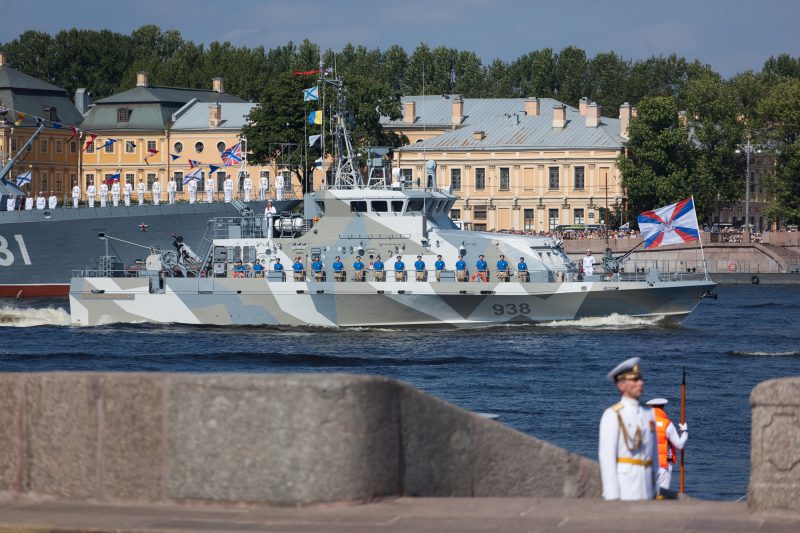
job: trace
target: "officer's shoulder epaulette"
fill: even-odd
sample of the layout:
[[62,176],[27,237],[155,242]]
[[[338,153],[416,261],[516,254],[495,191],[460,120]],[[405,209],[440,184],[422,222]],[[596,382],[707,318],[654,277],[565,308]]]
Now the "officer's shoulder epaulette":
[[610,407],[615,411],[620,411],[624,406],[623,402],[619,402]]

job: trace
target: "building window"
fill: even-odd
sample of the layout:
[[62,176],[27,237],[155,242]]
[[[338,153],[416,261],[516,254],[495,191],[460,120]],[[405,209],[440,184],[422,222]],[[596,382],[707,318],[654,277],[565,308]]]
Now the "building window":
[[148,154],[150,154],[157,150],[156,143],[156,141],[152,140],[148,140],[147,143],[147,148]]
[[86,174],[86,184],[87,186],[93,184],[94,184],[94,174]]
[[75,153],[77,153],[77,141],[71,141],[70,144],[70,152],[74,154]]
[[559,223],[559,209],[555,208],[555,209],[552,208],[548,210],[548,217],[549,223],[548,228],[553,231]]
[[197,180],[197,190],[200,191],[205,191],[205,173],[201,171],[199,180]]
[[125,141],[125,149],[126,153],[134,153],[136,148],[136,143],[133,141]]
[[413,180],[413,170],[409,168],[404,168],[400,170],[401,177],[401,181],[402,183],[411,184]]
[[156,174],[154,173],[147,173],[147,189],[150,190],[152,189],[152,185],[155,183],[156,179]]
[[63,151],[63,141],[59,139],[55,141],[55,152],[58,153],[62,153]]
[[94,147],[95,149],[94,142],[88,143],[88,141],[85,150],[86,153],[94,153]]
[[485,176],[485,168],[475,168],[475,190],[485,190],[486,185]]
[[224,188],[224,182],[226,178],[226,173],[218,170],[217,175],[217,192],[223,192]]
[[183,182],[183,172],[177,171],[175,172],[174,173],[174,179],[176,186],[176,191],[179,192],[183,192],[184,187]]
[[216,147],[219,153],[225,152],[226,146],[224,142],[221,141],[217,143]]
[[78,181],[77,174],[73,173],[71,174],[70,175],[70,182],[72,187],[73,187],[78,184]]
[[131,185],[132,187],[134,184],[135,176],[133,173],[129,173],[125,175],[125,182]]
[[48,176],[46,172],[42,172],[40,176],[41,176],[41,181],[40,192],[45,192],[48,188]]
[[452,168],[450,173],[451,175],[451,184],[452,190],[457,191],[461,190],[461,168]]
[[582,208],[575,208],[574,211],[574,224],[584,224],[584,209]]
[[487,209],[484,205],[484,207],[475,207],[473,210],[473,219],[476,220],[486,220],[487,218]]
[[574,168],[574,189],[579,190],[585,190],[585,167],[579,166]]
[[117,121],[120,122],[128,122],[129,120],[130,114],[130,110],[126,108],[118,108],[117,111]]
[[260,171],[260,178],[265,178],[269,181],[270,173],[269,171]]
[[510,169],[507,167],[502,167],[498,170],[500,170],[500,177],[499,190],[504,191],[510,191]]
[[534,223],[534,219],[535,209],[524,209],[523,214],[523,229],[526,231],[534,231],[535,228]]
[[474,223],[472,229],[475,231],[487,231],[487,224],[483,223]]
[[17,150],[17,138],[13,137],[11,139],[11,151],[16,152]]
[[559,190],[559,167],[549,167],[549,182],[548,186],[549,190]]
[[201,142],[197,142],[195,145],[195,151],[198,153],[202,153],[204,149],[204,144]]
[[[114,153],[114,147],[115,143],[113,142],[108,142],[104,145],[105,153]],[[111,141],[111,139],[108,140]]]
[[183,144],[180,142],[175,142],[173,147],[175,152],[177,153],[181,153],[183,150]]
[[57,172],[56,177],[56,184],[55,189],[60,193],[63,189],[63,181],[62,174]]
[[461,210],[459,209],[452,209],[450,213],[450,218],[453,220],[460,220],[461,218]]
[[42,139],[40,145],[41,153],[47,153],[48,151],[48,140],[46,139]]

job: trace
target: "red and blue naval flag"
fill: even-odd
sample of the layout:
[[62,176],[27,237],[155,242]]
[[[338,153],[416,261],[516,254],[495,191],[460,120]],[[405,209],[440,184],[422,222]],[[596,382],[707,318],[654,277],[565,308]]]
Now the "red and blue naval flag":
[[237,144],[225,150],[222,154],[222,159],[225,167],[232,166],[238,164],[242,162],[243,156],[241,148],[241,143],[237,143]]
[[699,229],[693,199],[690,197],[674,204],[640,214],[637,219],[644,240],[645,248],[653,248],[664,245],[677,244],[699,240]]

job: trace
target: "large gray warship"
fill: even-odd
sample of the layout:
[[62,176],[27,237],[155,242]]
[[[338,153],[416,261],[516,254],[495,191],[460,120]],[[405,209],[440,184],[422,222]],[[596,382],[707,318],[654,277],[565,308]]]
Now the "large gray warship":
[[[456,197],[436,183],[435,161],[427,162],[425,183],[400,181],[385,158],[370,158],[366,180],[355,162],[344,119],[336,123],[335,180],[331,187],[306,195],[302,219],[244,216],[211,220],[207,239],[195,245],[196,255],[178,238],[174,250],[153,250],[144,269],[131,272],[110,255],[104,258],[99,269],[76,272],[70,283],[70,311],[73,324],[97,325],[115,322],[144,322],[210,325],[249,325],[355,327],[481,326],[497,324],[568,320],[617,314],[640,317],[663,316],[679,320],[689,314],[716,284],[706,276],[656,272],[625,274],[616,260],[607,256],[603,273],[582,276],[557,239],[460,230],[448,216]],[[468,271],[454,270],[459,256],[469,264]],[[489,267],[477,269],[476,260],[482,254]],[[511,265],[504,271],[498,263],[503,255]],[[418,255],[426,267],[419,272],[414,265]],[[402,272],[392,268],[397,260],[406,265]],[[354,267],[358,256],[366,267],[360,271]],[[514,268],[520,258],[527,264],[527,269]],[[339,110],[344,109],[344,97],[339,89]],[[434,268],[439,255],[446,267]],[[334,269],[335,258],[341,258],[342,267]],[[379,257],[387,263],[383,271],[378,264]],[[297,274],[291,269],[294,261],[299,265]],[[278,262],[285,270],[275,270]]]

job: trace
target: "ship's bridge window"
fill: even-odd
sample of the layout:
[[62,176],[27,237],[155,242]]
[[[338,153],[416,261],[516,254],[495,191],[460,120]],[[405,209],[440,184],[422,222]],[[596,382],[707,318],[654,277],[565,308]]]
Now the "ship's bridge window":
[[402,200],[392,200],[391,203],[391,208],[392,212],[398,213],[402,213],[403,211],[403,207],[404,201]]
[[363,212],[367,212],[367,202],[365,201],[351,201],[350,205],[351,209],[351,212],[361,213]]
[[420,198],[411,198],[408,202],[407,211],[412,212],[423,212],[425,205],[424,200]]
[[373,200],[371,203],[372,212],[376,212],[383,213],[388,212],[388,202],[385,200]]

